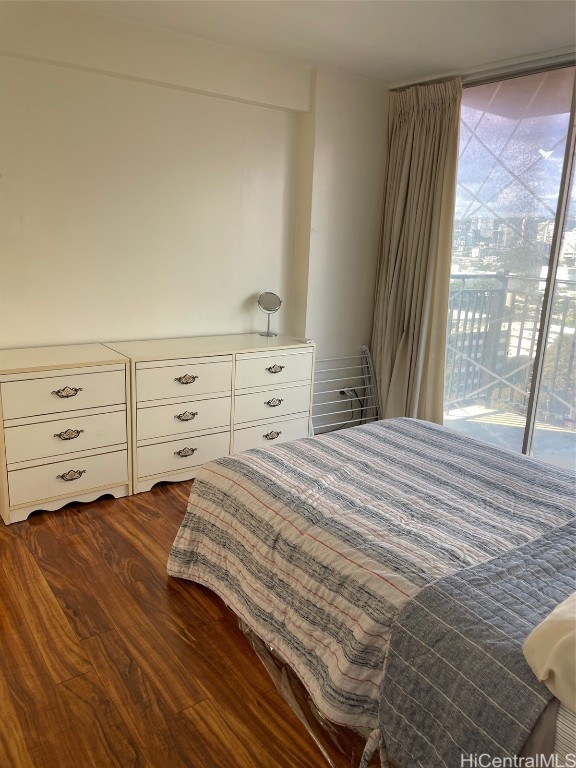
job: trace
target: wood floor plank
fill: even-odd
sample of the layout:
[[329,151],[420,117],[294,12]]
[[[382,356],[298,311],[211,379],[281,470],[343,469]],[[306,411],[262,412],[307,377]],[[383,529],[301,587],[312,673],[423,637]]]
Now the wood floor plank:
[[[10,744],[14,734],[17,740],[9,749],[16,752],[25,761],[30,756],[34,768],[53,768],[58,765],[64,768],[76,768],[66,736],[69,724],[56,694],[54,686],[34,637],[24,618],[19,605],[6,590],[0,590],[0,621],[2,644],[0,669],[2,698],[2,716],[0,720],[1,741],[5,744]],[[18,732],[25,734],[25,754]],[[12,722],[16,717],[19,727],[12,732]],[[12,717],[4,719],[4,713]]]
[[243,696],[249,694],[251,690],[250,684],[231,666],[223,662],[222,656],[212,646],[199,639],[196,627],[192,626],[184,614],[177,612],[170,613],[160,612],[150,614],[150,619],[166,643],[184,666],[191,671],[197,684],[201,687],[206,697],[219,704],[226,702],[232,707],[237,707],[241,717],[243,710]]
[[243,741],[239,739],[231,729],[219,710],[211,700],[204,700],[198,704],[185,710],[175,717],[176,728],[175,737],[181,740],[185,739],[194,744],[196,750],[207,765],[216,766],[241,766],[245,768],[262,768],[255,760]]
[[[80,508],[84,508],[80,511],[85,515],[89,513],[86,505],[79,503],[72,503],[59,510],[57,515],[51,514],[46,514],[46,521],[53,534],[58,538],[79,533],[78,522],[78,512]],[[92,503],[92,509],[96,506]]]
[[98,548],[107,564],[126,585],[133,582],[148,578],[153,575],[153,570],[147,561],[142,557],[137,549],[116,531],[107,521],[107,515],[102,514],[97,517],[78,515],[78,522],[81,532]]
[[221,604],[217,602],[210,591],[198,586],[196,590],[189,590],[189,583],[179,579],[173,579],[167,576],[167,565],[169,552],[175,535],[166,519],[154,519],[145,527],[141,526],[138,521],[127,515],[116,515],[109,518],[110,525],[138,551],[146,560],[154,570],[154,574],[161,585],[165,585],[168,590],[181,595],[182,598],[190,602],[190,606],[193,611],[200,605],[214,618],[219,618],[222,614]]
[[56,683],[84,673],[93,669],[86,656],[61,607],[47,583],[42,572],[25,544],[19,540],[14,540],[13,544],[3,553],[2,566],[5,576],[5,588],[18,604],[35,639],[52,680]]
[[130,514],[119,514],[107,516],[107,521],[121,537],[125,539],[146,561],[157,575],[163,576],[166,572],[169,549],[171,545],[161,546],[155,532],[155,526],[159,521],[162,527],[167,522],[159,517],[148,520],[145,525],[136,517]]
[[[205,644],[196,638],[186,626],[162,622],[161,632],[184,664],[193,668],[196,679],[205,687],[207,696],[225,724],[231,740],[242,742],[250,756],[249,764],[279,768],[318,768],[323,765],[321,756],[293,712],[283,703],[277,707],[281,714],[268,712],[268,699],[261,699],[257,693],[251,689],[249,683],[231,666],[226,666],[218,656],[215,661],[207,657]],[[271,693],[273,705],[277,704],[274,697],[278,695],[275,688]],[[278,739],[278,732],[282,733],[282,739]],[[191,717],[193,712],[186,712]],[[291,739],[288,745],[285,740]]]
[[133,495],[116,500],[113,507],[114,511],[113,518],[117,515],[121,516],[123,512],[128,512],[133,519],[137,521],[142,525],[146,525],[153,520],[159,518],[160,514],[156,507],[153,492],[147,492]]
[[[333,765],[354,768],[360,764],[365,744],[364,739],[351,730],[342,729],[337,732],[321,725],[311,710],[309,714],[314,735],[305,739],[306,744],[311,744],[311,740],[316,741],[318,752],[328,755]],[[288,740],[290,744],[298,744],[302,731],[298,727],[294,743],[293,723],[287,713],[293,714],[291,708],[275,688],[258,696],[258,706],[263,708],[266,715],[266,723],[270,725],[276,735],[275,744],[282,743]],[[288,677],[292,680],[291,685],[295,700],[304,712],[312,709],[309,696],[300,682],[293,683],[294,673],[289,672]],[[377,752],[369,762],[369,768],[380,768],[380,760]],[[294,760],[298,760],[299,747],[289,751],[292,766]],[[311,761],[317,760],[316,748],[310,756]]]
[[199,584],[193,584],[187,580],[172,578],[165,573],[160,577],[156,578],[165,589],[182,603],[186,605],[188,610],[196,610],[209,621],[217,620],[221,618],[226,611],[224,603],[214,592]]
[[129,589],[144,610],[157,612],[161,611],[169,615],[176,613],[186,618],[190,625],[196,626],[212,622],[221,618],[224,614],[225,610],[222,603],[218,601],[215,595],[195,584],[171,578],[167,574],[160,577],[156,577],[136,582],[130,585]]
[[[203,637],[210,637],[210,628],[215,626],[227,613],[227,609],[217,596],[191,582],[178,583],[175,588],[174,580],[168,577],[162,585],[157,579],[150,579],[132,584],[130,590],[148,616],[154,616],[154,624],[166,639],[180,637],[186,643],[196,648],[202,646],[202,653],[216,664],[220,664],[223,657],[213,644],[204,642]],[[206,602],[200,602],[196,596],[201,588],[200,597]],[[199,630],[203,627],[207,628],[205,633]]]
[[[193,672],[195,680],[204,690],[207,697],[219,713],[233,738],[245,743],[250,742],[251,761],[260,766],[286,766],[290,768],[297,768],[296,755],[300,749],[303,755],[302,768],[323,765],[314,745],[310,745],[308,735],[301,732],[302,728],[293,713],[287,708],[282,711],[286,723],[282,723],[283,731],[296,739],[296,746],[287,749],[288,758],[280,757],[287,747],[283,743],[277,748],[272,745],[275,740],[273,727],[265,724],[266,714],[248,680],[238,673],[232,662],[230,666],[224,663],[221,654],[197,636],[198,628],[191,627],[181,615],[163,615],[154,625],[184,666]],[[219,622],[214,622],[201,629],[207,631]]]
[[116,631],[110,631],[82,641],[108,696],[113,702],[147,762],[151,768],[191,768],[210,768],[200,763],[196,754],[186,754],[175,741],[171,734],[172,722],[168,699],[169,691],[164,694],[157,690],[131,655]]
[[153,495],[155,505],[161,515],[171,523],[176,533],[184,517],[188,503],[191,488],[193,480],[180,483],[162,483],[154,487],[150,493]]
[[194,668],[190,668],[182,663],[150,621],[146,620],[144,623],[121,629],[119,633],[131,656],[158,690],[164,689],[170,691],[168,704],[171,711],[176,713],[206,698],[206,693],[203,686],[195,679]]
[[318,749],[294,713],[275,688],[256,697],[247,700],[247,715],[252,719],[253,727],[260,735],[261,741],[265,746],[268,762],[263,764],[273,765],[279,768],[316,768],[323,763]]
[[171,521],[170,521],[165,517],[160,516],[157,520],[152,521],[149,528],[151,532],[159,544],[163,552],[166,552],[166,562],[178,530]]
[[[259,661],[221,600],[209,590],[190,581],[168,577],[166,569],[168,554],[187,501],[190,483],[158,485],[152,492],[70,506],[61,521],[55,518],[59,513],[39,512],[23,523],[0,527],[0,574],[4,583],[0,595],[0,768],[184,768],[326,768],[326,762],[312,739],[276,691]],[[350,768],[351,762],[336,753],[335,768]],[[76,656],[78,645],[90,669]]]
[[122,502],[124,498],[128,499],[131,497],[124,497],[117,499],[110,495],[106,494],[94,501],[85,503],[77,502],[72,504],[68,507],[74,517],[75,522],[80,526],[91,520],[97,520],[111,514],[119,514]]
[[146,616],[133,596],[114,570],[108,565],[99,549],[85,536],[71,536],[61,540],[62,547],[71,561],[75,563],[79,571],[85,574],[88,581],[92,586],[96,599],[109,619],[109,623],[113,628],[124,627],[146,621]]
[[30,527],[26,539],[26,543],[40,568],[73,629],[79,638],[85,638],[111,629],[113,625],[109,617],[96,598],[86,574],[70,555],[62,541],[56,538],[47,526]]
[[24,729],[24,724],[18,711],[13,701],[7,681],[0,670],[0,710],[1,714],[0,725],[0,766],[16,766],[20,768],[34,768],[34,759],[29,749],[29,738]]
[[57,690],[67,710],[77,738],[77,759],[80,766],[99,768],[147,768],[147,764],[116,708],[106,693],[96,673],[91,672],[60,684]]
[[274,687],[273,683],[263,664],[239,626],[237,618],[227,609],[221,620],[199,628],[196,632],[198,638],[204,645],[213,647],[216,653],[245,678],[256,691],[267,691]]

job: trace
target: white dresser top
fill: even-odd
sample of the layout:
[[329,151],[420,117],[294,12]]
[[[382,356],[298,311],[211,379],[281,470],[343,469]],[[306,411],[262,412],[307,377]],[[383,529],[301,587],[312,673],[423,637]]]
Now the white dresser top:
[[108,344],[109,348],[130,358],[135,362],[176,359],[234,353],[286,349],[308,345],[312,349],[314,345],[307,340],[281,335],[270,337],[262,336],[256,332],[252,334],[241,334],[134,341],[112,342]]
[[58,369],[63,368],[73,368],[113,364],[126,364],[126,357],[101,343],[60,346],[0,349],[0,374],[7,374]]

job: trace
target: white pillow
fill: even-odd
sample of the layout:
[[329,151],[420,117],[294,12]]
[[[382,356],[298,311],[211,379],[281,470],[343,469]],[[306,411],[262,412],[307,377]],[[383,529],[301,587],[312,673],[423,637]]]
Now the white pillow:
[[560,604],[538,625],[530,632],[523,645],[525,658],[539,680],[543,682],[559,701],[572,711],[576,713],[576,592]]

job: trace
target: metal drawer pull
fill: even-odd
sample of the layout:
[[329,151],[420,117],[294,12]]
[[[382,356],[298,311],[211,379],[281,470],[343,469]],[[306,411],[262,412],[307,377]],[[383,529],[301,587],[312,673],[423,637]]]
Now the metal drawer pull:
[[185,448],[179,450],[174,452],[176,456],[184,457],[188,457],[194,454],[198,449],[196,448],[185,447]]
[[275,365],[266,368],[267,371],[273,374],[280,373],[285,367],[285,366],[274,364]]
[[271,431],[271,432],[264,434],[263,437],[268,440],[273,440],[277,438],[281,435],[281,431]]
[[66,386],[66,387],[56,390],[52,391],[51,394],[55,395],[61,398],[69,398],[77,395],[83,388],[79,388]]
[[71,470],[61,475],[57,475],[57,479],[60,479],[66,481],[71,481],[79,479],[87,470]]
[[67,430],[59,433],[55,433],[53,436],[62,440],[70,440],[78,438],[80,434],[84,432],[84,430],[67,429]]
[[264,403],[266,405],[270,407],[276,407],[280,405],[283,401],[283,399],[276,398],[272,398]]
[[184,422],[187,421],[193,420],[198,414],[198,412],[190,412],[186,411],[182,413],[175,415],[174,418]]
[[181,376],[174,379],[176,381],[182,384],[189,384],[194,382],[200,377],[197,375],[193,375],[188,374]]

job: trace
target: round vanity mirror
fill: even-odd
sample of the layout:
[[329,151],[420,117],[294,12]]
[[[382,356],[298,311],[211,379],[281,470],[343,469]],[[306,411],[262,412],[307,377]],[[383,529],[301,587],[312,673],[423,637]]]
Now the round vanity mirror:
[[270,316],[279,310],[282,303],[282,301],[276,293],[268,292],[264,292],[259,295],[257,302],[260,309],[268,315],[268,320],[267,331],[259,334],[263,336],[276,336],[277,334],[270,331]]

